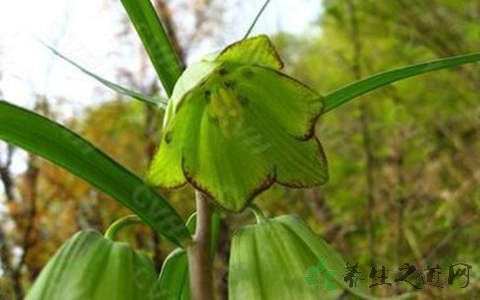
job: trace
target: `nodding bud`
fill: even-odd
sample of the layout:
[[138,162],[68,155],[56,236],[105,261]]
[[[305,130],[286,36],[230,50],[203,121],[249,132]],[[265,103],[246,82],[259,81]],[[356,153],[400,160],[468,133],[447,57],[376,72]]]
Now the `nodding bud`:
[[50,260],[37,279],[26,297],[27,300],[47,300],[83,299],[98,300],[110,299],[121,300],[152,299],[160,299],[160,292],[155,289],[157,277],[152,261],[144,254],[134,250],[127,244],[122,242],[117,242],[104,238],[100,233],[92,231],[82,231],[77,233],[66,242]]
[[[229,268],[229,300],[256,299],[269,300],[298,299],[306,300],[329,299],[336,299],[331,287],[349,288],[342,275],[346,264],[340,256],[324,241],[311,230],[307,224],[297,217],[292,215],[286,215],[266,220],[262,215],[258,224],[243,227],[234,234],[232,241]],[[316,270],[316,278],[310,278],[317,284],[308,284],[305,278],[310,276],[309,272],[312,268]],[[365,292],[358,286],[356,289],[348,289],[352,293],[363,296]],[[326,263],[322,270],[318,270],[313,266],[322,261]]]

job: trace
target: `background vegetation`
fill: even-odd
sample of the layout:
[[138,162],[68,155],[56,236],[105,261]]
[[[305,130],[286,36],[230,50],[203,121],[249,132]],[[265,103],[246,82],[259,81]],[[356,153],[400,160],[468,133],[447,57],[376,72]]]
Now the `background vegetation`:
[[[479,212],[480,208],[480,72],[477,64],[422,76],[371,93],[321,118],[317,132],[324,146],[330,166],[331,182],[317,189],[297,190],[276,187],[261,195],[257,203],[272,216],[296,212],[339,250],[350,263],[359,262],[363,277],[368,277],[371,267],[387,266],[390,282],[399,275],[397,269],[405,263],[415,264],[418,272],[437,263],[441,266],[444,289],[427,286],[416,296],[420,299],[475,299],[480,292],[480,273],[476,269],[480,260]],[[317,29],[299,36],[280,32],[273,38],[286,64],[286,71],[321,92],[376,72],[425,60],[477,51],[480,47],[480,1],[418,0],[414,1],[324,0],[324,11],[315,25]],[[114,220],[129,213],[126,209],[71,174],[32,155],[26,156],[27,170],[20,174],[12,169],[12,157],[21,150],[0,144],[0,173],[3,186],[0,225],[0,299],[20,299],[58,246],[79,229],[92,228],[102,231]],[[81,115],[67,120],[66,124],[137,174],[144,174],[160,135],[161,114],[142,104],[122,97],[92,106]],[[215,1],[184,1],[193,7],[199,29],[195,37],[183,32],[181,23],[170,17],[177,11],[168,9],[166,1],[156,0],[159,13],[164,15],[183,57],[193,50],[189,46],[191,39],[212,39],[228,22],[228,11]],[[227,263],[229,254],[228,236],[239,224],[252,219],[249,214],[224,218],[216,265],[217,288],[221,297],[225,298]],[[150,252],[158,268],[173,246],[155,235],[146,227],[138,227],[125,233],[122,239]],[[160,93],[157,82],[145,70],[134,73],[119,68],[118,73],[125,81],[149,94]],[[469,286],[464,289],[446,284],[448,265],[463,262],[473,265]],[[163,191],[185,219],[194,209],[193,192],[189,187],[178,191]],[[39,94],[36,104],[36,111],[55,119],[61,115],[48,97]],[[377,295],[389,295],[412,290],[405,282],[370,290]],[[213,10],[218,14],[214,22],[204,20]],[[123,34],[128,36],[135,33],[128,27]]]

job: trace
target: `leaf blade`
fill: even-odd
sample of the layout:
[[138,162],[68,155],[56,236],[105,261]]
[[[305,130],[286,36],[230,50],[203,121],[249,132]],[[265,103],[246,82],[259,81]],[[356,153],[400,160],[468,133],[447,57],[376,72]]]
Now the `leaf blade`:
[[142,42],[159,77],[168,96],[171,96],[175,84],[183,71],[183,67],[163,25],[157,15],[154,8],[149,0],[121,0],[122,3]]
[[90,183],[133,211],[146,223],[177,245],[182,246],[184,240],[190,239],[190,235],[181,218],[165,199],[151,188],[145,185],[141,179],[117,163],[90,143],[66,128],[37,114],[4,101],[0,99],[0,139],[23,148],[52,162],[62,167]]
[[174,300],[187,300],[191,299],[190,294],[190,290],[188,260],[186,251],[183,249],[177,248],[168,255],[163,264],[156,286],[155,295],[159,299]]
[[391,70],[371,76],[349,84],[330,92],[325,95],[326,104],[325,113],[332,110],[341,105],[361,95],[388,84],[401,80],[429,72],[450,68],[461,65],[480,61],[480,53],[473,53],[470,54],[445,58]]
[[55,55],[65,61],[72,65],[78,69],[85,74],[91,77],[112,90],[120,94],[125,95],[144,102],[158,106],[164,109],[166,108],[166,102],[159,99],[155,99],[149,96],[136,91],[134,91],[107,80],[99,76],[85,68],[80,65],[71,59],[67,57],[61,53],[53,47],[44,43],[41,43],[45,46]]

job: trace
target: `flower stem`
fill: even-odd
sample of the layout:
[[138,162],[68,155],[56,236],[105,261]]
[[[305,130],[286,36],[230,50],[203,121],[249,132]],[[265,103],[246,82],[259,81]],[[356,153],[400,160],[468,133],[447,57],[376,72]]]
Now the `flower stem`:
[[140,224],[144,224],[142,220],[136,215],[131,215],[123,217],[117,220],[112,224],[111,224],[107,230],[104,235],[107,239],[114,241],[119,231],[126,227],[128,227],[132,225]]
[[213,286],[212,263],[210,258],[211,246],[211,218],[213,213],[213,209],[208,201],[207,197],[199,191],[196,191],[196,198],[197,218],[196,229],[192,244],[187,247],[190,280],[191,294],[193,300],[210,300],[214,299],[213,292]]
[[265,222],[267,220],[260,208],[256,205],[254,204],[250,204],[248,208],[252,211],[256,218],[257,224],[261,224]]

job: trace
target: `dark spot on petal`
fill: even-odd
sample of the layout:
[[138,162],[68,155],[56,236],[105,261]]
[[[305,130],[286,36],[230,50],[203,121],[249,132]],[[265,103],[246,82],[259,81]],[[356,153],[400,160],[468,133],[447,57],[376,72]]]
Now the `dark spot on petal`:
[[233,81],[226,81],[224,84],[226,88],[227,88],[231,90],[235,89],[237,84],[237,82]]
[[211,98],[211,92],[212,91],[208,90],[206,92],[205,90],[204,97],[207,102],[209,102]]
[[172,138],[172,132],[167,132],[165,135],[164,139],[167,144],[169,144],[171,142]]
[[242,74],[245,78],[250,79],[254,76],[253,70],[252,72],[250,69],[244,69],[242,72]]
[[218,70],[218,74],[222,76],[228,74],[228,72],[225,68],[221,68]]
[[237,101],[243,106],[244,106],[248,105],[249,101],[249,99],[247,97],[240,95],[238,96],[237,97]]

